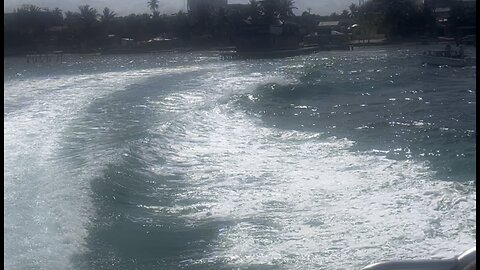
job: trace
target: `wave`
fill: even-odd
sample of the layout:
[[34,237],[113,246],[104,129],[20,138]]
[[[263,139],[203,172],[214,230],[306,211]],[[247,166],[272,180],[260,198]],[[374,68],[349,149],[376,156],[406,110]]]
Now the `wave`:
[[[389,159],[381,152],[357,151],[358,139],[332,130],[300,128],[304,120],[293,114],[305,111],[315,113],[323,109],[320,105],[293,101],[290,86],[299,85],[298,100],[320,100],[317,90],[301,86],[300,79],[267,62],[253,63],[218,63],[170,69],[159,68],[74,78],[68,83],[64,79],[30,82],[24,93],[15,97],[7,94],[10,105],[23,96],[32,95],[24,108],[12,106],[4,118],[6,149],[13,151],[5,154],[5,235],[10,239],[4,253],[6,269],[29,267],[77,269],[105,268],[128,269],[171,268],[228,269],[236,267],[307,269],[360,268],[369,262],[387,259],[454,255],[475,243],[475,187],[470,184],[441,181],[427,164],[414,159],[398,160]],[[291,112],[293,120],[282,127],[277,115],[264,116],[269,112]],[[12,94],[17,86],[7,83]],[[268,104],[275,105],[278,111],[268,109]],[[44,85],[39,92],[35,82]]]
[[[67,269],[71,267],[70,258],[76,254],[87,251],[85,240],[88,234],[87,230],[94,212],[93,196],[89,181],[102,174],[103,168],[117,159],[117,155],[123,151],[125,145],[117,142],[135,135],[135,129],[124,130],[123,119],[107,118],[101,116],[115,117],[125,108],[121,106],[87,107],[92,103],[98,105],[114,92],[122,101],[129,98],[129,92],[124,87],[129,84],[141,83],[142,77],[158,73],[168,76],[177,73],[194,72],[198,67],[191,66],[184,68],[138,70],[122,72],[114,72],[92,75],[62,76],[55,78],[36,77],[28,80],[5,82],[5,113],[4,118],[5,154],[4,187],[5,221],[5,267],[9,269],[38,268],[58,268]],[[89,116],[81,119],[85,113]],[[117,132],[122,130],[129,133]],[[140,114],[138,120],[142,120]],[[119,111],[108,111],[114,109]]]

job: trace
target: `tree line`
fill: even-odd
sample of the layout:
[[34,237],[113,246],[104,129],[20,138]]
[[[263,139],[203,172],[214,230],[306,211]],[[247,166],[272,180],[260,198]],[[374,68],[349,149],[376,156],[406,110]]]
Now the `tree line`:
[[[247,24],[270,24],[280,20],[294,22],[300,26],[304,34],[315,32],[319,21],[326,20],[347,20],[358,25],[357,32],[361,34],[384,33],[389,39],[438,34],[432,7],[425,5],[416,5],[413,0],[371,0],[360,6],[354,4],[339,14],[333,13],[328,16],[320,16],[306,11],[300,16],[294,16],[295,4],[294,0],[250,0],[249,4],[240,8],[215,9],[206,5],[189,14],[181,11],[175,14],[161,14],[158,0],[148,0],[147,5],[152,13],[136,14],[121,16],[106,6],[101,12],[88,5],[79,6],[76,11],[63,11],[57,8],[53,9],[43,8],[33,5],[24,5],[18,8],[12,13],[4,14],[4,50],[12,52],[18,51],[61,50],[89,50],[108,46],[108,36],[127,37],[139,41],[152,39],[159,36],[179,39],[190,45],[196,37],[202,36],[207,38],[211,44],[221,43],[228,44],[238,29]],[[448,26],[453,29],[459,26],[475,25],[475,14],[468,13],[461,5],[461,1],[450,0],[452,16]]]

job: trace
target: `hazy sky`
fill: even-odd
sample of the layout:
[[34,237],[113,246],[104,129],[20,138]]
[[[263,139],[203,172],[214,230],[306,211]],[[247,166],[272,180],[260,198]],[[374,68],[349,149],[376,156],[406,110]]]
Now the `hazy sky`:
[[[148,0],[4,0],[4,12],[10,12],[23,4],[34,4],[41,7],[53,8],[58,7],[65,11],[69,10],[76,11],[78,6],[81,5],[88,4],[96,8],[100,11],[106,6],[113,10],[120,15],[126,15],[132,13],[140,13],[149,12],[147,5]],[[357,0],[295,0],[296,6],[298,8],[295,13],[300,14],[309,8],[311,8],[312,13],[323,15],[327,15],[333,12],[339,13],[344,9],[348,9],[348,6],[353,2],[357,3]],[[160,0],[160,11],[163,13],[174,13],[181,9],[186,9],[186,0]],[[229,0],[228,3],[248,3],[248,0]]]

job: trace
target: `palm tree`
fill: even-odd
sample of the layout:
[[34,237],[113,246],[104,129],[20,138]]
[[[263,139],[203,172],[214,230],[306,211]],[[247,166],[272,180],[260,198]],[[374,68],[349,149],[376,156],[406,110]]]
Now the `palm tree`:
[[294,16],[293,9],[297,9],[296,8],[294,5],[294,0],[278,0],[278,11],[280,18],[280,19],[284,20],[290,17]]
[[62,10],[57,7],[57,8],[53,9],[55,10],[50,11],[50,13],[52,16],[52,21],[53,21],[55,25],[62,25],[63,23],[63,15]]
[[95,43],[99,41],[98,35],[100,29],[94,26],[98,23],[97,19],[99,15],[98,14],[97,10],[93,8],[88,5],[83,5],[79,7],[79,12],[78,17],[80,21],[80,26],[78,34],[80,39],[82,40],[82,45],[85,49],[91,46]]
[[158,9],[159,5],[159,0],[149,0],[147,4],[148,4],[148,6],[152,12],[155,17],[159,15]]
[[263,0],[259,2],[259,4],[263,19],[265,19],[268,23],[272,23],[278,16],[277,10],[277,6],[278,0]]
[[79,18],[79,14],[75,12],[70,11],[66,11],[65,14],[65,22],[69,28],[74,28],[75,25],[78,24]]
[[276,20],[276,19],[280,19],[284,20],[294,15],[293,10],[297,8],[294,5],[294,0],[263,0],[259,2],[262,13],[267,22],[272,22]]
[[37,6],[33,5],[24,4],[19,8],[15,11],[18,12],[25,12],[36,13],[41,11],[41,8]]
[[97,20],[98,15],[97,10],[91,7],[87,4],[88,5],[83,5],[78,7],[80,12],[80,18],[87,27],[89,27],[93,25]]
[[256,0],[250,0],[249,5],[249,15],[252,19],[252,21],[257,21],[260,16],[261,12],[261,10],[259,4]]
[[116,13],[112,11],[107,7],[106,6],[103,10],[103,14],[101,16],[101,21],[105,23],[107,23],[113,20],[116,15]]
[[355,18],[355,19],[359,17],[358,16],[359,7],[353,3],[349,6],[350,13],[350,17]]
[[56,8],[52,11],[55,15],[60,17],[63,18],[63,15],[62,10],[57,7],[58,8]]

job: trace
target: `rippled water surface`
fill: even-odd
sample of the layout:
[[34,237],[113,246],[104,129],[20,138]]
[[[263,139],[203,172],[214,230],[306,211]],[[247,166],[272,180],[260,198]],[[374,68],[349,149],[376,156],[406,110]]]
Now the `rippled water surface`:
[[475,155],[476,151],[476,91],[474,67],[459,68],[422,66],[416,55],[420,49],[388,47],[342,52],[323,52],[307,56],[275,60],[220,61],[215,53],[204,53],[115,56],[66,56],[63,63],[26,64],[25,59],[10,58],[4,59],[4,268],[11,269],[359,269],[373,262],[391,259],[451,257],[475,245],[476,229]]

